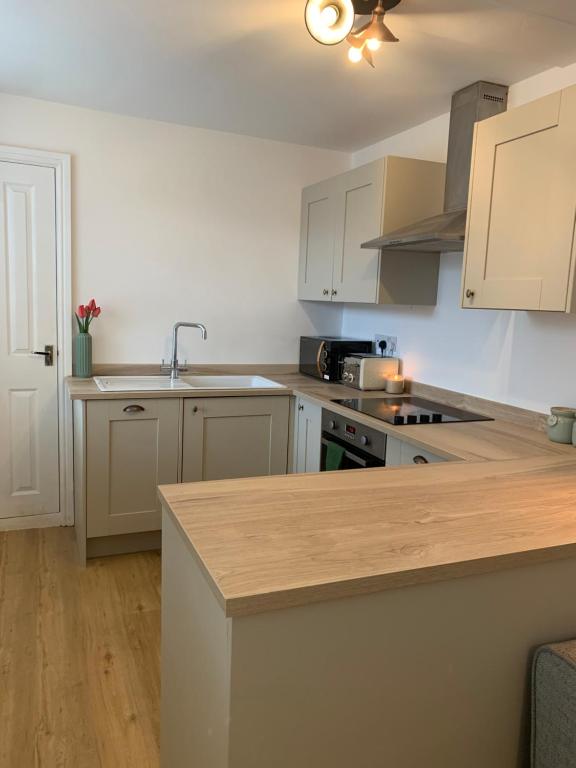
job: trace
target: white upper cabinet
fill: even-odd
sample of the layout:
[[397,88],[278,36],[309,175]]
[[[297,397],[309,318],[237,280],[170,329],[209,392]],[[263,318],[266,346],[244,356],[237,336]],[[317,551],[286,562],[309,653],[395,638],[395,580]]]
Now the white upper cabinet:
[[329,180],[314,185],[303,190],[302,201],[301,234],[299,276],[299,298],[328,301],[331,299],[334,244],[334,230],[336,194],[333,182]]
[[391,304],[436,304],[438,254],[380,252],[361,248],[362,243],[424,218],[442,212],[445,174],[445,164],[397,157],[387,157],[304,189],[302,199],[301,241],[298,298],[312,300]]
[[346,302],[365,302],[372,303],[376,301],[379,270],[379,251],[361,249],[361,243],[379,236],[381,227],[385,161],[380,160],[358,168],[338,177],[337,181],[334,252],[333,289],[334,300]]
[[576,216],[576,87],[572,87],[476,124],[465,249],[462,306],[468,308],[557,311],[566,312],[574,311],[573,259]]

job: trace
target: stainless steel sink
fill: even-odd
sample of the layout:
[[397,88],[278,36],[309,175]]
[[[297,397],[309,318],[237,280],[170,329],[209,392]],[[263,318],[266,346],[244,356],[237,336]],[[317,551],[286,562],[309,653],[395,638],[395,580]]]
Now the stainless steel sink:
[[168,391],[197,389],[212,390],[275,389],[286,388],[282,385],[260,376],[238,375],[226,375],[218,376],[202,375],[186,376],[173,380],[166,376],[156,375],[158,376],[120,376],[94,377],[94,381],[101,391],[106,392]]

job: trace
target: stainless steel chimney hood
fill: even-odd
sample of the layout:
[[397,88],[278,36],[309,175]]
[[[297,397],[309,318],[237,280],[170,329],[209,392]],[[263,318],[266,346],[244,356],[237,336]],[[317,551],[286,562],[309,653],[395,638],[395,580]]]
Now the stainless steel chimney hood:
[[464,245],[468,191],[472,154],[474,126],[477,122],[507,110],[508,87],[491,83],[480,81],[455,93],[452,98],[445,195],[444,213],[407,226],[362,244],[362,248],[377,248],[383,250],[421,252],[431,252],[462,251]]

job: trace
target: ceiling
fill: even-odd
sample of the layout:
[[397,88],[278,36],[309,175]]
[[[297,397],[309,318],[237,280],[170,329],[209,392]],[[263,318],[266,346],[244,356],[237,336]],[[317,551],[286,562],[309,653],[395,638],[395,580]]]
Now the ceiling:
[[449,110],[451,92],[480,78],[509,84],[557,65],[562,66],[576,61],[576,2],[572,0],[404,0],[386,19],[401,43],[386,45],[375,55],[376,69],[348,63],[345,45],[326,47],[315,43],[304,28],[302,0],[61,0],[0,0],[0,90],[125,114],[341,150],[355,150]]

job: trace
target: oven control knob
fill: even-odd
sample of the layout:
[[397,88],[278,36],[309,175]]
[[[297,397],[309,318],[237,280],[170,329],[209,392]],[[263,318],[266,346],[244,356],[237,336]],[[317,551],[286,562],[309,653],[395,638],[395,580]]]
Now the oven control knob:
[[331,430],[335,430],[337,427],[337,422],[334,420],[330,420],[328,423],[328,425]]
[[360,441],[361,445],[366,446],[367,446],[370,444],[370,440],[369,439],[366,435],[362,435],[360,439]]
[[439,423],[443,421],[443,414],[441,413],[433,413],[432,416],[432,422],[435,423]]

